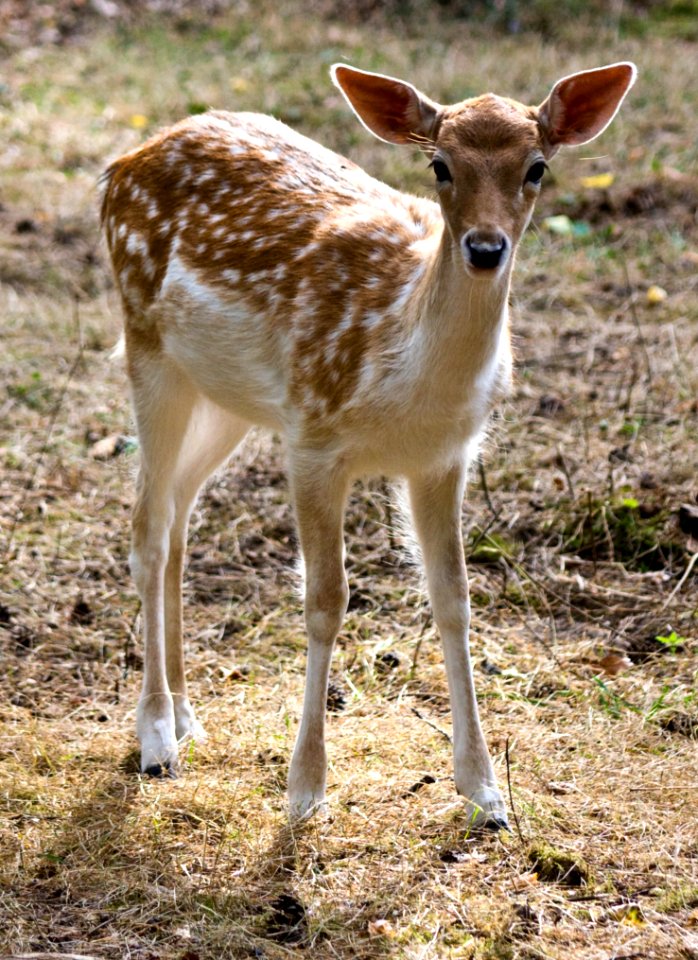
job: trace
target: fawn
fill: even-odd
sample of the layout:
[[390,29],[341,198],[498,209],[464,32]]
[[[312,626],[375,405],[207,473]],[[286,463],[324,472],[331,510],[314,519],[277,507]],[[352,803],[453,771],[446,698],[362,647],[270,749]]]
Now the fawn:
[[561,146],[585,144],[607,128],[636,77],[634,64],[622,62],[562,78],[538,108],[490,94],[444,107],[401,80],[336,64],[331,77],[365,127],[383,141],[419,146],[430,159],[438,202],[405,195],[373,179],[359,167],[266,115],[213,111],[182,121],[111,164],[105,173],[102,218],[125,316],[126,359],[141,450],[130,564],[143,607],[144,677],[136,719],[145,774],[175,775],[179,741],[204,736],[187,695],[183,654],[181,580],[189,516],[202,483],[226,460],[254,423],[283,433],[287,446],[291,489],[305,569],[305,614],[309,644],[303,714],[289,772],[290,814],[302,817],[324,803],[326,782],[325,715],[330,657],[348,602],[342,527],[349,484],[359,475],[381,473],[406,478],[413,521],[420,544],[434,617],[442,639],[452,708],[455,785],[475,823],[506,828],[506,811],[480,724],[468,647],[470,608],[460,522],[467,467],[495,400],[507,389],[511,366],[508,296],[516,248],[532,214],[547,162]]

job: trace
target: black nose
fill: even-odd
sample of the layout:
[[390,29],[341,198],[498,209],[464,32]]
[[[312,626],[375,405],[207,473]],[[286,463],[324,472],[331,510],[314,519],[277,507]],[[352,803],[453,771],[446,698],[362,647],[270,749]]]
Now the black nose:
[[484,270],[491,270],[496,268],[505,261],[508,250],[508,241],[505,235],[498,231],[487,231],[469,230],[464,239],[464,244],[467,257],[473,267]]

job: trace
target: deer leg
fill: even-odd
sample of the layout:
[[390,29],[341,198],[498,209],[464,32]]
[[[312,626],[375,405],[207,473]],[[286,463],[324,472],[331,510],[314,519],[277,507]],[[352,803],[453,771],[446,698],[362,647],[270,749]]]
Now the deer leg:
[[410,477],[409,488],[412,513],[424,560],[428,587],[434,615],[442,640],[449,687],[453,725],[455,783],[458,792],[467,798],[469,812],[475,823],[496,827],[507,827],[506,808],[499,789],[480,723],[468,644],[470,609],[467,578],[461,534],[461,506],[465,483],[465,465],[459,462],[438,475]]
[[187,693],[183,648],[182,599],[182,580],[189,518],[201,486],[220,464],[226,460],[248,431],[249,424],[204,399],[199,399],[195,405],[176,465],[174,480],[174,517],[170,531],[169,553],[164,582],[166,673],[175,713],[175,733],[178,741],[189,739],[200,740],[206,735],[196,718]]
[[293,492],[301,546],[305,567],[305,616],[308,639],[308,657],[302,719],[289,771],[289,800],[291,817],[295,818],[307,815],[324,803],[326,783],[325,715],[330,664],[334,643],[347,608],[348,589],[344,565],[344,551],[342,531],[343,510],[348,484],[346,476],[333,465],[329,468],[321,462],[307,462],[295,456],[291,472]]
[[142,603],[144,656],[143,685],[137,711],[137,730],[141,746],[141,770],[152,775],[163,775],[175,773],[177,761],[177,740],[173,700],[168,681],[165,636],[165,572],[170,551],[170,534],[176,513],[174,482],[178,460],[196,398],[194,388],[177,370],[148,351],[138,352],[129,357],[132,389],[139,439],[141,460],[132,525],[131,571]]

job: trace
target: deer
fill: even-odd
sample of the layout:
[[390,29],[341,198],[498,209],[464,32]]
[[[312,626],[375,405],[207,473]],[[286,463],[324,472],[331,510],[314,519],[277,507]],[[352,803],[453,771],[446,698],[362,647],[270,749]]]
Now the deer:
[[537,108],[491,93],[444,106],[402,80],[339,63],[331,67],[332,80],[362,125],[379,140],[420,150],[428,158],[436,196],[432,199],[402,193],[370,176],[361,167],[267,115],[213,110],[182,120],[113,162],[104,173],[101,216],[123,312],[126,365],[139,441],[140,461],[133,514],[130,568],[141,601],[144,654],[142,689],[136,712],[143,775],[177,776],[179,745],[206,736],[188,696],[183,649],[182,581],[189,517],[204,482],[227,461],[252,425],[278,432],[285,440],[290,490],[304,569],[304,612],[308,646],[302,714],[288,773],[289,816],[295,821],[327,807],[325,719],[331,656],[349,602],[342,519],[351,484],[359,477],[384,475],[404,482],[444,656],[452,717],[454,782],[474,827],[507,829],[507,812],[479,717],[469,645],[470,603],[461,522],[466,476],[493,408],[510,387],[512,364],[508,302],[516,249],[532,215],[548,163],[561,147],[584,145],[606,130],[635,80],[635,64],[621,62],[564,76]]

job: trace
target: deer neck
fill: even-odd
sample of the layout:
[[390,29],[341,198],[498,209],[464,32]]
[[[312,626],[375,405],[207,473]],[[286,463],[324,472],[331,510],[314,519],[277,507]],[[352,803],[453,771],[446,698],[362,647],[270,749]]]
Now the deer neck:
[[443,379],[445,383],[467,387],[475,381],[482,370],[490,367],[502,350],[506,353],[508,348],[508,301],[510,285],[511,264],[495,275],[473,276],[468,272],[461,253],[445,226],[440,237],[425,254],[426,262],[416,300],[416,327],[420,329],[424,356],[431,377]]

